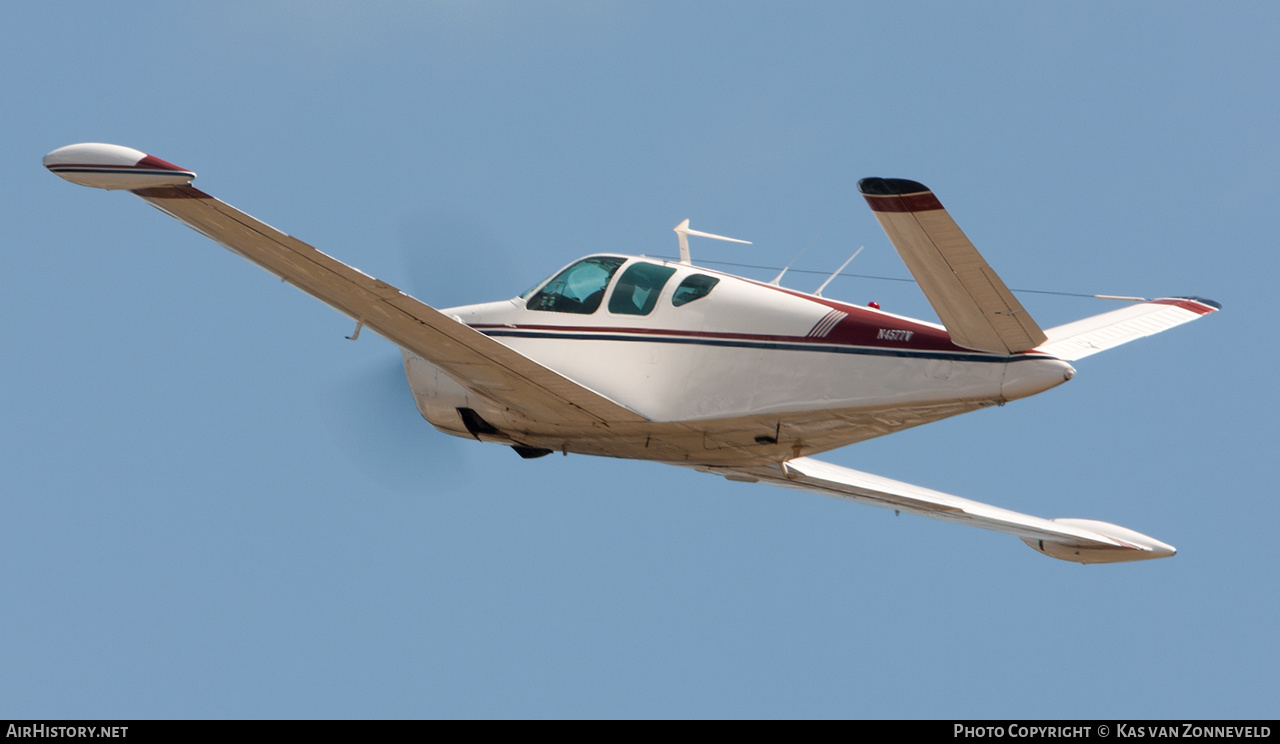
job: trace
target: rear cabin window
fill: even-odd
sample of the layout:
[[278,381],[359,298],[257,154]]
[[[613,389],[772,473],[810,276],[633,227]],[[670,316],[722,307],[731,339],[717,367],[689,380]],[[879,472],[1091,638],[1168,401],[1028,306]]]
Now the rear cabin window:
[[706,296],[719,282],[719,278],[698,274],[693,274],[684,279],[673,293],[672,304],[678,307]]
[[592,314],[599,308],[606,288],[613,275],[626,260],[618,257],[598,256],[584,259],[570,266],[551,279],[543,288],[528,299],[526,307],[533,310],[583,314]]
[[676,270],[672,267],[640,262],[632,265],[622,274],[614,288],[608,306],[609,311],[616,314],[647,315],[654,309],[661,290]]

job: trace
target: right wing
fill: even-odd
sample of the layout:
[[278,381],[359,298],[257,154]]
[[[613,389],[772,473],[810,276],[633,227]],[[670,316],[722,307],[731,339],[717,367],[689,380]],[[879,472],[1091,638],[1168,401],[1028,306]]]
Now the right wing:
[[1049,520],[1004,509],[801,456],[777,465],[746,467],[707,467],[700,470],[740,481],[763,481],[776,485],[815,492],[852,501],[1018,536],[1031,547],[1054,558],[1081,563],[1108,563],[1142,560],[1172,556],[1177,552],[1172,546],[1126,528],[1100,521],[1064,518]]
[[858,187],[890,240],[937,313],[955,344],[968,348],[1002,355],[1035,348],[1046,340],[1045,334],[979,253],[931,191],[923,185],[906,179],[865,178],[858,182]]
[[438,366],[459,383],[481,396],[499,402],[543,423],[600,426],[616,422],[645,422],[641,415],[551,370],[391,286],[357,270],[187,184],[196,174],[131,148],[93,143],[60,148],[45,157],[46,168],[75,183],[102,188],[127,190],[227,248],[355,319],[399,346]]

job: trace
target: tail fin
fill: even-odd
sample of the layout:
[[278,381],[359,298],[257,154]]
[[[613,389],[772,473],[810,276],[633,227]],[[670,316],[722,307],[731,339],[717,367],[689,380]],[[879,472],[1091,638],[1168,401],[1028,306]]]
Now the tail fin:
[[860,181],[858,187],[897,251],[917,281],[955,343],[968,348],[1000,354],[1008,354],[1034,348],[1044,343],[1047,337],[957,225],[931,191],[920,183],[903,179],[866,178]]
[[1046,333],[1049,339],[1037,349],[1065,361],[1073,361],[1180,325],[1221,309],[1221,305],[1214,300],[1187,298],[1163,298],[1140,303],[1049,329]]

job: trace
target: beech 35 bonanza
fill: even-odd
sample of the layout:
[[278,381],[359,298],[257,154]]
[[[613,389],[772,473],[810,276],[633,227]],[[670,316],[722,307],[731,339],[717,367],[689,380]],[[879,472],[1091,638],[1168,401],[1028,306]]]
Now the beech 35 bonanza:
[[131,148],[89,142],[61,148],[44,157],[44,166],[68,181],[97,188],[126,190],[277,276],[322,300],[400,347],[410,388],[422,417],[443,433],[511,446],[524,458],[559,452],[654,460],[746,482],[764,482],[1011,534],[1047,556],[1082,563],[1110,563],[1172,556],[1174,547],[1126,528],[1095,520],[1038,518],[812,459],[810,455],[1048,390],[1073,378],[1072,361],[1213,313],[1221,305],[1198,297],[1148,300],[1048,330],[1041,329],[972,245],[931,191],[913,180],[866,178],[857,187],[942,321],[941,325],[849,304],[691,265],[686,236],[718,237],[679,226],[680,262],[604,253],[580,259],[514,299],[437,310],[192,187],[195,173]]

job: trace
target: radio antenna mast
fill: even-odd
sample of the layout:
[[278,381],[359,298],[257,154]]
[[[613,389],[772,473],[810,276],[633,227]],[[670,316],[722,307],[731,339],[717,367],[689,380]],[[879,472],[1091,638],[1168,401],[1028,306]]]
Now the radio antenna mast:
[[685,219],[678,225],[674,229],[678,236],[680,253],[680,263],[688,265],[691,265],[690,255],[687,237],[691,235],[710,238],[725,241],[747,244],[751,244],[751,242],[689,229],[689,219]]
[[818,297],[822,297],[822,292],[832,280],[837,277],[866,246],[860,246],[853,254],[850,258],[845,261],[827,280],[823,282],[813,294]]

